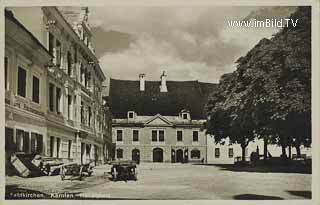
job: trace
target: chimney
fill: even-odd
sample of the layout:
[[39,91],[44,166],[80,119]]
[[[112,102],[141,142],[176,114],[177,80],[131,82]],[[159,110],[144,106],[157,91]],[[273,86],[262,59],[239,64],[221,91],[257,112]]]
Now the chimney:
[[139,74],[140,86],[140,91],[144,91],[145,89],[145,74]]
[[160,92],[168,92],[166,84],[166,79],[167,75],[166,75],[164,70],[161,76],[160,75],[161,83],[160,88]]

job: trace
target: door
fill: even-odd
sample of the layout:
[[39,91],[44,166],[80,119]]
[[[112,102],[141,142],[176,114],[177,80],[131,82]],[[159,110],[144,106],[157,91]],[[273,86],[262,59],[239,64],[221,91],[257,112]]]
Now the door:
[[176,152],[176,162],[178,162],[182,163],[183,161],[183,150],[182,149],[178,149]]
[[157,148],[153,149],[153,162],[163,162],[163,150],[160,148]]
[[132,161],[134,161],[138,163],[140,162],[140,151],[137,149],[133,149],[132,152]]

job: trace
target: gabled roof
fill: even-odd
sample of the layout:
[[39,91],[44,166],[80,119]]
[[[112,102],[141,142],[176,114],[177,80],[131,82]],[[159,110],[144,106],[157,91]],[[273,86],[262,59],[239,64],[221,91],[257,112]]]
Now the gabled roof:
[[157,114],[164,116],[178,116],[180,111],[184,109],[189,110],[192,119],[206,119],[204,109],[206,103],[209,95],[217,86],[216,84],[208,83],[204,83],[196,81],[167,81],[168,92],[160,92],[160,81],[145,81],[145,91],[140,91],[140,81],[110,79],[110,86],[109,99],[111,104],[111,108],[114,118],[126,118],[128,110],[132,110],[136,112],[138,116],[153,116]]
[[151,118],[144,123],[144,125],[150,125],[154,124],[151,122],[156,122],[158,119],[158,123],[161,122],[161,124],[168,125],[172,126],[173,124],[164,117],[163,117],[159,114],[157,114],[157,115]]
[[35,44],[47,54],[51,57],[53,57],[49,52],[43,45],[22,23],[16,19],[12,11],[5,9],[5,18],[10,20],[25,32],[32,40]]

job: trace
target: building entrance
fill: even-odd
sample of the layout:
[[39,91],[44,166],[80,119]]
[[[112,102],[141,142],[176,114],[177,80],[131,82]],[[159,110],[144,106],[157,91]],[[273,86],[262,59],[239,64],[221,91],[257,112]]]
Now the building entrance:
[[183,161],[183,150],[182,149],[178,149],[176,152],[176,162],[178,162],[182,163]]
[[153,149],[153,162],[163,162],[163,150],[160,148],[157,148]]

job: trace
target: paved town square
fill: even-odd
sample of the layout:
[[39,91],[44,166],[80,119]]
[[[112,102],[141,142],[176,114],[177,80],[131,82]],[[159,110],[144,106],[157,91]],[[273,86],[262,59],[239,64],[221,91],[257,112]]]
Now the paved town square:
[[311,198],[311,174],[291,173],[270,173],[262,171],[258,172],[229,171],[221,166],[205,165],[179,164],[155,163],[144,163],[138,166],[138,180],[120,181],[113,182],[109,179],[110,175],[104,172],[110,172],[110,165],[99,166],[94,169],[93,176],[87,177],[82,181],[77,180],[79,179],[61,181],[60,176],[49,176],[30,178],[25,179],[20,177],[14,176],[6,176],[7,192],[7,197],[17,192],[39,193],[43,193],[48,196],[67,198],[68,196],[64,193],[76,193],[71,196],[80,196],[89,198],[94,197],[116,199],[177,199],[181,200],[210,199],[268,199],[307,199]]

